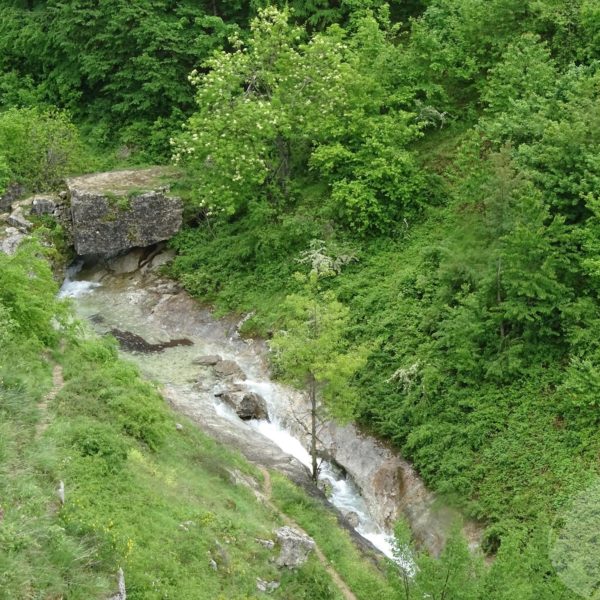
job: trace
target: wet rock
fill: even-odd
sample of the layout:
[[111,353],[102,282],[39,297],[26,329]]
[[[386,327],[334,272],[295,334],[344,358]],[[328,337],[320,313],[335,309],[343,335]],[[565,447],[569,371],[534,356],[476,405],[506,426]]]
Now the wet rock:
[[178,294],[181,290],[181,286],[177,282],[169,281],[168,282],[158,283],[154,285],[146,287],[147,291],[157,294],[161,296]]
[[286,526],[279,528],[276,532],[277,538],[280,548],[280,554],[276,562],[279,567],[287,567],[291,569],[301,567],[306,561],[310,553],[315,547],[315,541],[307,535],[291,527]]
[[108,269],[117,274],[126,274],[133,273],[138,270],[142,256],[142,249],[135,249],[135,250],[111,259],[107,263]]
[[196,358],[192,360],[192,364],[200,366],[214,366],[218,363],[222,361],[222,357],[218,355],[207,355],[205,356],[201,356]]
[[277,590],[280,586],[280,582],[276,581],[267,581],[257,578],[256,581],[256,586],[258,591],[269,593]]
[[262,419],[268,419],[268,412],[265,400],[259,395],[253,392],[245,392],[235,393],[227,392],[220,396],[221,400],[233,408],[238,416],[243,420]]
[[131,248],[148,246],[171,238],[181,228],[183,208],[181,199],[167,195],[164,188],[160,188],[160,180],[166,171],[154,168],[142,170],[120,171],[76,178],[67,181],[71,199],[71,221],[73,240],[76,252],[80,255],[112,256]]
[[345,514],[345,517],[351,527],[356,528],[360,525],[360,521],[359,516],[356,512],[352,511],[350,511]]
[[219,362],[214,366],[214,370],[216,375],[222,378],[227,378],[241,380],[245,380],[246,376],[242,369],[235,361],[231,360],[224,360]]
[[241,384],[231,384],[229,385],[218,385],[214,388],[213,393],[214,396],[219,398],[228,393],[232,394],[244,391],[244,386]]
[[180,346],[192,346],[193,342],[187,338],[175,339],[159,343],[150,343],[140,336],[134,333],[114,328],[110,330],[110,334],[117,339],[121,348],[127,351],[133,352],[148,353],[160,352],[168,348]]

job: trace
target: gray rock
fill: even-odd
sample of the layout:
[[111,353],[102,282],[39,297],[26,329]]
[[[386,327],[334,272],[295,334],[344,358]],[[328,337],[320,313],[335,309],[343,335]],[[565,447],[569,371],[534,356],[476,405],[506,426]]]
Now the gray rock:
[[269,593],[277,590],[280,586],[280,582],[276,581],[270,581],[270,582],[257,578],[256,581],[256,586],[258,591]]
[[221,400],[233,408],[238,416],[243,420],[260,419],[268,419],[268,412],[265,400],[259,395],[253,392],[242,392],[238,393],[226,392],[220,396]]
[[209,565],[210,567],[213,571],[217,571],[218,570],[218,566],[214,559],[211,558],[209,562]]
[[257,481],[252,477],[243,473],[237,469],[226,469],[229,476],[230,482],[234,485],[240,485],[248,488],[252,490],[259,490],[260,487]]
[[153,270],[165,265],[171,262],[175,258],[176,254],[174,250],[166,250],[159,253],[153,257],[148,266],[149,270]]
[[347,521],[351,527],[356,528],[360,525],[360,521],[359,516],[356,512],[352,511],[350,511],[345,514],[345,517]]
[[22,231],[28,231],[33,227],[32,223],[25,218],[22,208],[18,206],[9,216],[7,220],[8,224]]
[[224,360],[217,363],[214,367],[215,374],[220,377],[241,380],[245,380],[246,376],[244,372],[236,362],[231,360]]
[[266,549],[271,550],[274,548],[275,544],[272,540],[263,539],[257,538],[255,538],[255,541],[259,544],[266,548]]
[[4,194],[0,198],[0,212],[9,211],[11,210],[12,203],[16,201],[23,193],[24,191],[23,187],[17,184],[10,184]]
[[196,358],[192,360],[192,364],[200,366],[214,366],[218,363],[222,361],[222,357],[218,355],[207,355],[205,356],[201,356]]
[[183,425],[180,423],[176,423],[176,430],[178,431],[182,431],[183,429]]
[[73,242],[78,255],[94,254],[104,256],[111,256],[135,247],[144,247],[170,238],[181,228],[183,207],[181,199],[168,196],[163,189],[158,189],[160,169],[149,169],[137,171],[121,171],[67,180],[70,194]]
[[14,227],[10,227],[5,230],[6,237],[0,241],[0,251],[6,254],[11,255],[15,253],[20,243],[26,235]]
[[315,547],[315,541],[307,535],[291,527],[285,526],[280,528],[276,531],[277,539],[280,546],[280,554],[276,561],[278,566],[283,567],[287,567],[291,569],[301,567],[306,561],[310,553]]
[[57,208],[57,204],[56,199],[51,197],[41,196],[36,196],[32,199],[31,208],[31,214],[36,216],[49,215],[51,216],[55,214]]
[[138,270],[142,256],[142,250],[138,248],[127,253],[110,259],[107,263],[108,269],[117,274],[126,274],[133,273]]

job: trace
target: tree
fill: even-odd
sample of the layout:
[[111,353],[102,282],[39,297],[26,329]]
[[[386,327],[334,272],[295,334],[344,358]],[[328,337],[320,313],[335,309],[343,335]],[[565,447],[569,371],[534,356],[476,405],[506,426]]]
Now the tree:
[[271,7],[261,11],[251,26],[251,35],[247,41],[234,41],[235,51],[217,53],[203,65],[206,72],[192,71],[190,79],[197,88],[196,100],[198,109],[188,122],[185,132],[173,140],[175,162],[185,165],[194,192],[207,214],[229,218],[244,215],[254,203],[266,202],[280,212],[294,205],[300,195],[294,181],[312,171],[328,192],[321,210],[327,217],[356,232],[363,233],[389,229],[395,220],[417,208],[423,199],[423,176],[407,146],[421,134],[412,114],[402,109],[403,94],[396,91],[398,47],[394,44],[395,29],[387,22],[380,23],[372,14],[366,14],[356,21],[349,34],[336,25],[307,39],[305,30],[289,23],[289,13]]
[[350,379],[366,363],[366,347],[351,347],[345,336],[350,318],[349,309],[337,300],[332,292],[321,290],[321,280],[336,274],[349,257],[340,257],[333,259],[324,253],[324,248],[319,242],[299,260],[311,263],[310,274],[297,276],[303,287],[302,292],[287,296],[285,304],[284,328],[275,334],[270,343],[273,362],[284,379],[297,386],[307,390],[310,408],[310,451],[312,463],[312,477],[316,481],[318,477],[318,423],[321,410],[341,419],[347,419],[352,416],[357,398]]
[[84,167],[84,154],[78,131],[65,113],[57,110],[27,109],[12,108],[0,114],[0,194],[7,183],[15,182],[34,192],[53,189],[60,185],[65,177]]

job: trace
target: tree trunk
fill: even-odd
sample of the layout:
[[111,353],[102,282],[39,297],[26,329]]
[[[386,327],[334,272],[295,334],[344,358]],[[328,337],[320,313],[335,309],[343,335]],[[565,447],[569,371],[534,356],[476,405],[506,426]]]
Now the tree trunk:
[[309,389],[309,393],[311,409],[311,449],[310,451],[312,463],[312,471],[311,475],[315,483],[318,479],[317,450],[317,409],[316,386],[315,376],[310,372]]

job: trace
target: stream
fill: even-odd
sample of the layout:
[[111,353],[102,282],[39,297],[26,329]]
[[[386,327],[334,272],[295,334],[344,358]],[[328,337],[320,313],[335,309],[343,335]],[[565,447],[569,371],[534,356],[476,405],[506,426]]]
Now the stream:
[[[152,271],[164,261],[158,260],[139,269],[139,262],[123,256],[113,271],[97,267],[82,269],[82,262],[70,268],[59,295],[72,299],[78,315],[88,321],[96,332],[104,334],[116,331],[139,336],[149,348],[155,347],[161,351],[133,351],[122,348],[121,352],[138,366],[143,376],[162,385],[164,394],[174,408],[191,418],[210,435],[228,446],[234,446],[251,460],[286,473],[293,479],[306,478],[310,464],[310,456],[306,448],[308,441],[299,428],[294,409],[304,405],[304,398],[299,392],[272,381],[269,376],[265,345],[258,341],[240,339],[234,322],[216,319],[209,310],[197,304],[174,283],[158,276]],[[348,472],[335,463],[323,461],[319,475],[321,484],[326,483],[329,501],[344,515],[351,514],[357,532],[385,555],[411,572],[412,562],[410,556],[398,556],[390,529],[390,524],[374,506],[372,499],[362,494],[359,486]],[[235,361],[243,373],[229,383],[264,397],[270,420],[241,420],[233,409],[213,394],[223,383],[211,368],[194,364],[194,359],[208,355],[218,355],[224,360]],[[186,341],[169,347],[169,340]]]

